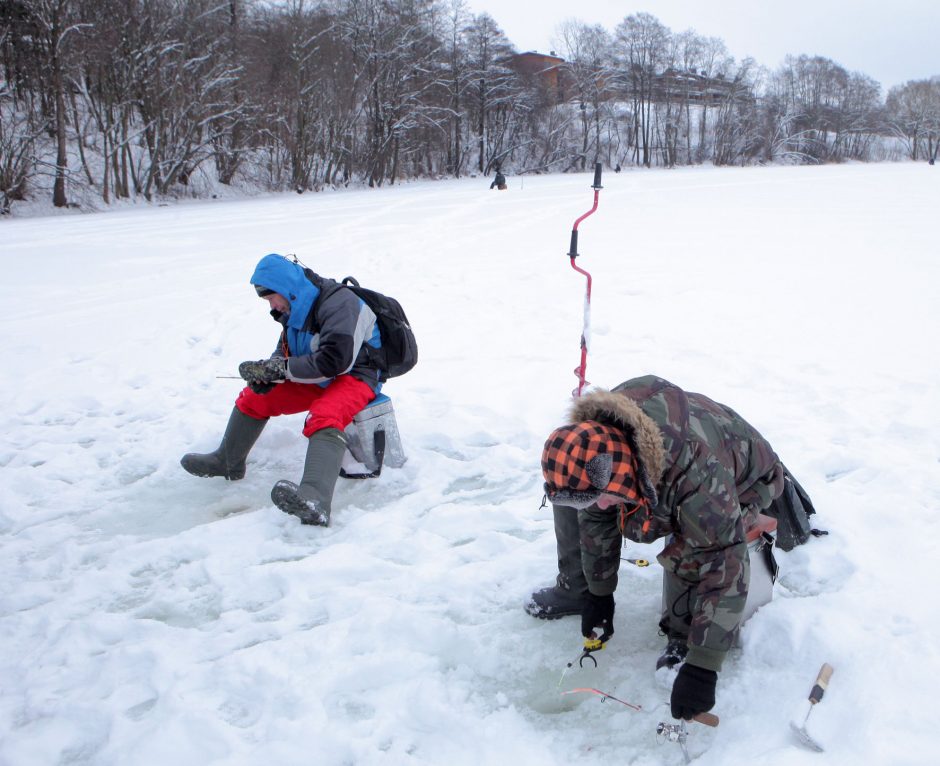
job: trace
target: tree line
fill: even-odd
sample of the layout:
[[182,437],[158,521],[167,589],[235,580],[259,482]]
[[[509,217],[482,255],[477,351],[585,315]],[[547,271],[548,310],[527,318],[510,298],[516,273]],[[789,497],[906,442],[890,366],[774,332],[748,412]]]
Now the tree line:
[[913,159],[936,159],[940,134],[940,77],[892,88],[883,101],[879,83],[823,57],[791,56],[774,72],[749,59],[735,61],[721,40],[687,31],[676,34],[649,13],[630,14],[613,31],[571,20],[560,27],[558,57],[540,70],[526,67],[492,16],[470,13],[461,0],[0,0],[0,210],[50,185],[55,206],[64,206],[80,194],[104,201],[204,193],[199,177],[252,188],[310,190],[356,182],[378,187],[404,179],[490,173],[497,166],[518,173],[576,170],[600,161],[609,167],[863,160],[887,159],[886,136]]

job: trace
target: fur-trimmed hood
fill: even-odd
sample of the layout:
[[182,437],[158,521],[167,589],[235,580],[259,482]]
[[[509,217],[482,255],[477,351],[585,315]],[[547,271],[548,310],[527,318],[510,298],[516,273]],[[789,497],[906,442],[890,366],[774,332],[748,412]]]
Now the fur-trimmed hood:
[[653,485],[658,485],[666,469],[666,453],[660,428],[633,400],[622,394],[604,390],[596,390],[576,400],[570,410],[571,423],[593,420],[614,425],[631,435],[637,451],[637,456]]

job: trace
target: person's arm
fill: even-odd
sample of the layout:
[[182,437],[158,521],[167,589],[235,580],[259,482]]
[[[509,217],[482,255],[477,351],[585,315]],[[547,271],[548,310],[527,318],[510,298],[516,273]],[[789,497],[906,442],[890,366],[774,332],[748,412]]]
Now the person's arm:
[[739,501],[742,507],[750,509],[755,512],[759,512],[769,508],[772,503],[783,491],[785,470],[772,450],[768,456],[763,449],[751,457],[760,460],[759,466],[763,473],[746,488],[739,488]]
[[318,383],[329,380],[350,370],[355,362],[364,342],[371,334],[375,324],[375,315],[351,290],[340,289],[329,295],[323,305],[318,308],[320,324],[317,346],[307,354],[291,356],[288,361],[287,379],[303,383]]

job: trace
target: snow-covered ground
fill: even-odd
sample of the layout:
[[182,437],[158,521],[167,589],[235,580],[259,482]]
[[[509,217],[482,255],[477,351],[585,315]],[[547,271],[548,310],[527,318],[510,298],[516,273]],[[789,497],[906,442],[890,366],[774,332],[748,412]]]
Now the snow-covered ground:
[[[374,191],[297,195],[0,222],[0,386],[0,765],[417,764],[681,764],[678,745],[656,743],[656,723],[668,718],[669,676],[655,675],[660,572],[623,564],[614,637],[592,670],[561,671],[580,651],[579,621],[538,622],[520,608],[529,591],[551,581],[556,567],[550,510],[542,507],[539,456],[545,435],[561,421],[576,382],[584,284],[566,258],[572,222],[592,204],[591,175],[510,178],[508,192],[488,191],[489,179],[418,183]],[[937,253],[938,170],[921,163],[787,168],[703,169],[605,174],[599,210],[580,225],[580,264],[594,275],[590,382],[605,387],[652,372],[731,405],[762,431],[813,497],[828,535],[778,558],[783,572],[774,600],[753,616],[719,678],[715,731],[694,724],[689,748],[700,764],[936,764],[936,683],[940,674],[936,574],[940,551],[940,268]],[[177,463],[183,452],[215,448],[238,389],[237,362],[268,355],[277,329],[247,282],[256,261],[267,252],[293,253],[328,277],[351,275],[402,300],[416,330],[422,360],[413,372],[388,384],[409,462],[375,480],[339,483],[331,528],[304,527],[272,506],[268,491],[277,478],[298,479],[305,449],[301,415],[272,421],[251,454],[248,477],[238,483],[192,478]],[[806,696],[822,661],[836,667],[828,692],[807,724],[826,749],[824,756],[796,747],[787,724],[808,711]],[[591,686],[643,707],[640,712],[590,694],[561,692]],[[624,552],[654,559],[657,547],[626,544]]]

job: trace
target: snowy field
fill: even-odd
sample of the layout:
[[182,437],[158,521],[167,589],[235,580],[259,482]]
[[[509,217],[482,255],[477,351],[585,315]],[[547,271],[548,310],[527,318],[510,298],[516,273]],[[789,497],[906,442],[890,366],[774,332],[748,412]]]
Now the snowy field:
[[[19,219],[0,223],[0,380],[6,401],[0,419],[0,762],[3,766],[281,764],[416,766],[682,764],[677,744],[656,742],[656,723],[668,718],[670,677],[653,671],[664,641],[657,633],[660,572],[622,565],[614,636],[593,670],[561,671],[581,650],[578,619],[540,623],[521,610],[528,592],[554,578],[555,558],[550,508],[541,508],[539,457],[544,438],[562,420],[576,382],[584,284],[566,258],[572,222],[592,206],[591,175],[509,178],[508,192],[488,191],[489,179],[413,183],[401,187]],[[940,171],[923,163],[606,173],[598,211],[580,225],[580,265],[594,277],[592,344],[586,377],[598,387],[650,372],[731,405],[761,430],[813,497],[829,536],[777,557],[783,572],[773,600],[750,620],[718,679],[717,730],[693,724],[689,747],[698,764],[934,764],[940,651],[936,569],[940,554],[940,264],[937,247]],[[268,252],[292,253],[327,277],[349,275],[401,299],[416,329],[422,360],[413,372],[388,384],[408,458],[406,466],[365,482],[339,482],[330,529],[303,526],[271,505],[269,491],[276,479],[299,479],[305,450],[301,415],[271,421],[252,453],[244,482],[194,478],[178,466],[182,453],[215,449],[238,389],[237,363],[269,354],[278,330],[247,282],[257,260]],[[807,694],[823,661],[836,668],[828,692],[807,721],[825,755],[796,747],[788,724],[808,711]],[[561,692],[591,686],[642,707],[640,712],[591,694]],[[654,558],[658,547],[626,544],[624,554]]]

